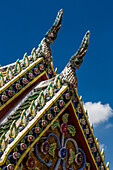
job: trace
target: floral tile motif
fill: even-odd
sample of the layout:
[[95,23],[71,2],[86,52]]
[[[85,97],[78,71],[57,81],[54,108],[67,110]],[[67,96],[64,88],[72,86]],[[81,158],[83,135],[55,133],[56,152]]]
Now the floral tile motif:
[[[42,61],[35,66],[36,67],[31,68],[31,70],[30,70],[17,80],[8,88],[0,94],[0,108],[3,105],[17,93],[23,88],[30,82],[40,74],[44,71],[48,72],[47,71],[47,65],[42,62],[44,61]],[[9,80],[11,80],[13,76],[13,73],[11,68],[9,65],[7,72],[8,81]],[[15,68],[17,72],[18,74],[21,70],[21,66],[19,60],[17,60],[15,67],[17,68]],[[0,87],[4,85],[4,79],[2,73],[0,73]],[[25,63],[29,64],[28,60],[27,62],[28,57],[26,53],[24,56],[25,60]],[[54,76],[52,70],[51,74],[52,78]],[[49,73],[48,74],[49,76]]]
[[[56,159],[56,162],[55,167],[57,168],[61,166],[65,169],[66,167],[65,163],[68,163],[68,167],[72,168],[72,170],[75,165],[80,168],[79,169],[84,167],[87,166],[89,169],[90,165],[88,163],[86,164],[86,156],[84,152],[78,145],[77,141],[75,140],[76,134],[76,130],[74,126],[68,121],[69,117],[69,113],[66,113],[62,115],[59,122],[59,120],[55,120],[53,124],[51,126],[51,131],[48,131],[48,133],[39,139],[40,147],[40,151],[38,151],[38,143],[34,146],[35,152],[34,150],[35,156],[36,158],[47,167],[52,167],[53,165],[52,159]],[[73,106],[75,106],[76,114],[79,120],[80,124],[88,143],[97,165],[99,169],[100,168],[104,167],[101,157],[98,151],[97,145],[94,142],[94,140],[91,129],[87,123],[87,118],[86,120],[87,115],[85,116],[81,107],[80,103],[78,103],[78,97],[76,100],[76,94],[74,94],[74,98],[70,92],[70,89],[69,89],[63,93],[57,100],[46,112],[31,129],[28,130],[28,132],[21,141],[17,144],[18,146],[12,151],[10,152],[8,157],[9,159],[9,163],[7,164],[2,165],[2,167],[7,166],[11,167],[15,167],[17,162],[21,157],[21,156],[26,150],[37,138],[45,129],[69,101],[70,99],[73,103]],[[22,124],[25,128],[25,125],[28,120],[27,120],[25,115],[23,114],[22,120]],[[33,104],[31,107],[31,114],[33,117],[35,108]],[[67,143],[70,142],[74,145],[74,148],[69,148],[66,147],[70,144]],[[30,161],[28,161],[25,165],[30,167]],[[47,157],[46,161],[44,160],[42,155],[46,155],[44,156]],[[56,130],[58,130],[60,134],[60,137],[57,133],[56,135]],[[38,167],[36,164],[36,159],[34,164],[35,164],[38,169]],[[51,138],[54,138],[54,140],[50,141]],[[52,158],[48,159],[47,155]],[[6,143],[3,143],[4,146],[6,146]],[[11,155],[12,155],[13,153],[13,161]],[[32,156],[28,157],[32,159]]]
[[[69,124],[68,122],[68,118],[69,114],[67,113],[66,113],[62,115],[62,124],[60,120],[61,120],[61,118],[55,121],[54,122],[51,127],[52,131],[53,132],[46,133],[46,136],[41,138],[40,139],[35,146],[35,155],[39,161],[40,160],[46,167],[51,168],[58,169],[60,165],[64,170],[65,170],[67,166],[67,163],[69,168],[73,168],[73,164],[78,167],[82,169],[85,167],[86,163],[86,157],[84,151],[80,148],[78,146],[77,142],[72,137],[74,137],[76,134],[76,130],[74,126]],[[48,155],[52,156],[56,161],[56,165],[55,163],[54,165],[54,161],[52,161],[52,158],[45,161],[44,157],[47,155]],[[75,150],[67,148],[68,142],[70,142],[74,145],[75,149]],[[59,138],[58,132],[56,131],[61,132],[60,133],[61,138]],[[40,149],[38,142],[41,146],[41,152],[39,151]],[[70,137],[66,137],[68,134]],[[56,157],[57,158],[55,159],[54,157]],[[54,139],[54,140],[52,139],[53,137]],[[55,130],[57,129],[57,131]]]

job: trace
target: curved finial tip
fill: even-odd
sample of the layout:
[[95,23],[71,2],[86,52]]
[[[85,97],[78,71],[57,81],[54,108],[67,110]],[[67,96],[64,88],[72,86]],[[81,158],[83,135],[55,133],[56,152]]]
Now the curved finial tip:
[[90,37],[90,30],[88,30],[85,35],[85,37],[89,39]]
[[46,42],[48,42],[52,44],[53,44],[56,38],[58,33],[61,26],[62,21],[63,9],[60,9],[58,13],[54,23],[53,24],[53,25],[45,35]]
[[86,33],[87,37],[90,37],[90,31],[89,29]]
[[78,69],[82,63],[83,61],[83,59],[85,55],[88,48],[90,35],[90,31],[88,30],[85,35],[83,39],[80,47],[76,53],[71,57],[70,62],[72,66],[73,67]]
[[64,13],[63,12],[63,8],[59,10],[61,11],[60,12]]

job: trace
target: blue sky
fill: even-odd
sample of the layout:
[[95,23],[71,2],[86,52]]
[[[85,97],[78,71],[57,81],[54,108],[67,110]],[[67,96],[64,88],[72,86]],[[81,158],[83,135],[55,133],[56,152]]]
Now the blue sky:
[[51,0],[45,0],[41,1],[35,0],[21,0],[17,1],[12,0],[10,1],[6,0],[4,1],[0,1],[0,63],[2,66],[16,61],[18,58],[21,59],[26,51],[29,55],[33,47],[38,47],[38,45],[46,33],[53,23],[59,9],[63,8],[64,12],[62,25],[55,43],[51,46],[52,50],[52,54],[54,61],[54,66],[59,68],[58,69],[59,74],[68,62],[70,57],[75,53],[79,46],[84,35],[87,30],[91,30],[91,35],[89,47],[83,63],[77,72],[78,80],[78,93],[83,96],[84,105],[89,109],[89,117],[91,114],[92,108],[95,108],[93,114],[95,118],[99,114],[100,116],[93,122],[95,126],[95,136],[98,137],[101,144],[101,146],[105,148],[105,162],[109,161],[110,163],[111,170],[113,170],[113,109],[113,66],[113,52],[112,48],[113,44],[112,42],[113,38],[113,1],[111,0],[106,1],[104,0],[87,1],[83,0],[59,0],[55,1]]

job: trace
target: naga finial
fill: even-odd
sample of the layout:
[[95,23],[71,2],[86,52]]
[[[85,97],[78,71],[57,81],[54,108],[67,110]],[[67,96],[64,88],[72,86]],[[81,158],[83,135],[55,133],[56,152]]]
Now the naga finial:
[[62,80],[65,82],[69,83],[71,85],[75,88],[77,88],[77,79],[76,72],[76,68],[78,69],[82,63],[83,61],[84,56],[86,53],[89,43],[90,31],[87,31],[87,32],[84,37],[82,41],[81,45],[77,52],[72,56],[69,62],[61,73],[60,75]]
[[78,69],[82,63],[83,61],[83,59],[86,53],[88,48],[90,35],[90,31],[87,31],[87,32],[84,37],[80,46],[80,47],[76,53],[71,57],[70,61],[71,65],[73,68],[77,68]]
[[49,30],[45,35],[45,36],[41,42],[38,49],[36,50],[38,54],[38,56],[40,56],[44,57],[45,62],[46,64],[50,64],[52,59],[51,55],[51,51],[50,44],[53,44],[56,38],[58,33],[61,26],[63,11],[63,9],[61,9],[58,13],[56,18],[55,21],[52,26]]
[[45,35],[46,42],[48,42],[52,44],[53,44],[56,38],[58,33],[61,26],[62,21],[63,9],[59,10],[59,11],[56,18],[54,23],[47,33]]

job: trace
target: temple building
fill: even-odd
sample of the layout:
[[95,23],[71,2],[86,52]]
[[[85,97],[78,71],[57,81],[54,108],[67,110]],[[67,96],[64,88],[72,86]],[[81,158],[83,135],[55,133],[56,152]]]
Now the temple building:
[[109,163],[105,164],[104,157],[104,150],[100,151],[99,146],[99,142],[97,138],[95,138],[93,126],[90,123],[88,119],[88,113],[84,110],[82,98],[77,94],[77,82],[76,69],[78,69],[82,63],[88,48],[90,35],[90,31],[87,31],[77,52],[72,56],[62,72],[59,75],[54,68],[50,45],[54,43],[62,23],[63,10],[61,9],[58,14],[53,25],[42,40],[37,49],[34,48],[29,56],[26,52],[22,60],[17,59],[15,63],[1,67],[0,68],[0,170],[69,170],[109,170]]

